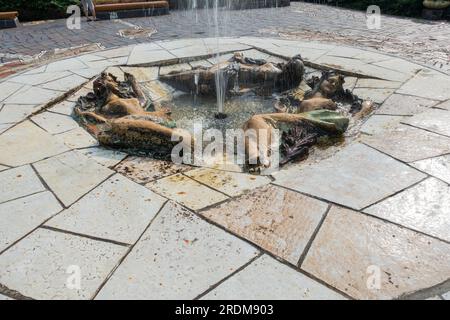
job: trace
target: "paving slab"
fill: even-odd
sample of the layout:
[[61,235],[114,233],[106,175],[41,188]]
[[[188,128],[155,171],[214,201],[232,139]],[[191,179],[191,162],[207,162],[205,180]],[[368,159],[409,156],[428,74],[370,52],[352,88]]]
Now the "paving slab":
[[46,223],[46,225],[53,227],[99,238],[111,240],[129,244],[135,243],[165,202],[166,199],[120,175],[116,174],[107,180],[90,192],[79,201],[63,212]]
[[76,57],[72,57],[74,58],[70,58],[52,62],[48,64],[45,73],[50,72],[67,71],[85,69],[88,67],[81,60]]
[[6,104],[8,105],[4,105],[0,112],[0,123],[15,123],[19,122],[23,120],[29,116],[34,112],[37,111],[38,107],[37,105],[22,105]]
[[422,160],[415,162],[411,163],[411,165],[421,171],[425,172],[450,184],[450,155],[446,155],[444,156],[438,157]]
[[363,99],[365,100],[369,100],[380,104],[384,102],[388,97],[394,93],[395,89],[388,89],[368,88],[356,88],[353,90],[353,94],[357,95],[358,97]]
[[257,259],[244,269],[221,284],[202,298],[202,300],[341,300],[346,298],[341,295],[295,270],[266,255],[264,255]]
[[416,75],[410,80],[403,85],[396,93],[412,95],[434,100],[438,100],[442,101],[450,99],[450,90],[448,90],[448,84],[450,80],[450,76],[445,75],[435,71],[427,70],[423,70]]
[[380,108],[375,111],[376,114],[401,115],[408,116],[420,113],[428,110],[429,107],[436,105],[439,101],[417,97],[398,94],[393,94],[384,102]]
[[160,61],[165,60],[172,60],[176,58],[173,54],[159,46],[153,43],[146,44],[142,44],[135,46],[128,59],[127,65],[131,65],[142,64]]
[[24,164],[31,163],[66,151],[69,149],[48,133],[29,121],[25,121],[12,128],[0,135],[0,150],[3,150],[0,154],[0,163],[10,166],[19,166]]
[[36,163],[33,165],[49,187],[64,204],[65,206],[69,206],[85,194],[105,180],[108,176],[112,175],[112,171],[99,164],[95,161],[75,151],[71,151]]
[[54,112],[59,114],[68,115],[68,116],[72,115],[73,111],[74,108],[76,103],[75,102],[66,100],[55,105],[48,109],[48,111]]
[[440,134],[445,135],[450,137],[450,112],[448,111],[436,109],[430,109],[425,112],[403,120],[402,122],[407,124],[427,130]]
[[186,175],[199,182],[224,193],[230,196],[236,196],[262,186],[271,183],[270,179],[266,177],[234,172],[229,172],[205,168],[188,171]]
[[77,149],[93,147],[99,145],[98,141],[90,134],[83,128],[78,126],[78,127],[69,131],[64,132],[54,136],[59,140],[65,144],[68,147],[72,149]]
[[6,124],[0,124],[0,134],[1,134],[16,124],[12,123],[8,123]]
[[280,187],[271,185],[259,189],[253,192],[237,198],[211,209],[200,212],[203,216],[230,231],[254,243],[275,255],[297,266],[301,255],[328,208],[327,204],[323,202]]
[[447,280],[450,276],[450,245],[446,243],[401,227],[343,208],[333,207],[326,218],[311,247],[301,268],[332,286],[357,299],[390,299],[398,297],[404,294],[431,287]]
[[0,185],[0,202],[3,202],[39,192],[44,191],[45,189],[38,177],[35,173],[31,166],[24,166],[3,171],[0,174],[0,179],[2,182]]
[[248,244],[203,220],[187,210],[176,204],[169,202],[158,215],[128,256],[115,272],[100,292],[96,299],[193,299],[247,263],[258,254],[257,250]]
[[80,86],[81,85],[86,82],[88,81],[84,77],[74,74],[69,75],[69,76],[40,85],[40,87],[47,89],[60,91],[65,92],[73,89]]
[[203,185],[192,179],[181,174],[177,174],[146,184],[146,187],[170,199],[178,202],[193,210],[198,210],[222,201],[226,200],[227,196]]
[[363,141],[374,148],[395,158],[407,162],[412,162],[445,154],[450,153],[450,138],[449,138],[420,129],[404,125],[400,125],[395,129],[380,135],[368,136],[363,137]]
[[437,105],[436,104],[436,108],[444,109],[450,111],[450,100],[446,101]]
[[10,104],[34,104],[32,105],[42,104],[44,105],[51,102],[63,94],[61,93],[63,92],[50,90],[38,87],[34,87],[26,85],[20,89],[6,99],[3,103]]
[[138,157],[132,156],[122,162],[114,168],[116,171],[136,182],[141,184],[145,184],[152,181],[175,174],[184,172],[193,168],[186,165],[181,165],[168,161],[159,160],[145,157]]
[[389,69],[404,73],[411,74],[415,74],[424,68],[423,66],[404,60],[405,59],[393,58],[395,59],[384,60],[386,61],[375,62],[374,65],[380,66]]
[[419,184],[385,200],[366,209],[365,212],[381,218],[427,234],[450,242],[450,188],[448,184],[434,178],[429,178]]
[[9,97],[9,96],[13,94],[17,91],[23,87],[23,84],[16,83],[10,82],[4,82],[0,83],[0,101],[2,101]]
[[406,117],[400,116],[378,115],[372,115],[361,127],[360,132],[371,135],[381,134],[393,130],[400,125],[400,122]]
[[79,151],[88,157],[93,159],[100,164],[106,167],[113,167],[124,159],[128,155],[125,153],[120,151],[107,149],[103,147],[90,147],[92,148],[80,149]]
[[58,72],[44,72],[33,74],[27,74],[27,73],[16,76],[10,79],[11,82],[19,83],[27,85],[38,85],[42,84],[63,78],[71,75],[71,73],[67,71],[62,71]]
[[42,112],[32,117],[31,120],[35,123],[40,127],[45,130],[51,134],[56,134],[72,130],[79,127],[78,123],[70,116],[63,115],[50,112]]
[[43,223],[55,214],[61,211],[62,207],[50,191],[45,191],[1,204],[0,205],[0,251],[2,251],[12,244]]
[[[11,290],[15,290],[26,296],[36,299],[43,300],[92,299],[96,291],[125,253],[128,248],[126,247],[64,233],[43,229],[38,229],[0,256],[0,282]],[[79,289],[77,283],[75,276],[80,275]]]
[[391,89],[396,89],[400,87],[403,83],[401,82],[388,81],[375,79],[369,79],[362,78],[357,80],[356,88],[370,88]]
[[362,209],[423,179],[425,175],[371,148],[361,144],[355,144],[346,147],[341,151],[329,158],[309,165],[291,167],[274,174],[276,184],[318,197],[356,209]]
[[9,167],[1,165],[0,166],[0,172],[5,170],[9,169]]

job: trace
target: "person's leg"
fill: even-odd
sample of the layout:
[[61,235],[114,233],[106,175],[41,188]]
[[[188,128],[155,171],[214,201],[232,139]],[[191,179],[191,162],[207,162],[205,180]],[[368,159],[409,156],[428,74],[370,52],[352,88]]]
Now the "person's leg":
[[93,2],[93,0],[88,0],[90,5],[91,15],[92,13],[93,20],[96,20],[97,19],[96,16],[95,6]]
[[89,15],[88,9],[88,5],[86,1],[87,0],[81,0],[82,8],[83,6],[83,11],[86,17],[87,19]]

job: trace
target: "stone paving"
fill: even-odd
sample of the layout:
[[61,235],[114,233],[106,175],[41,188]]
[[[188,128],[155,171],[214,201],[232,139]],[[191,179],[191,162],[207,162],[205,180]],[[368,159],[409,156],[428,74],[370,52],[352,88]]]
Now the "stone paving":
[[[8,77],[0,85],[0,299],[247,299],[449,299],[450,283],[450,149],[448,76],[438,71],[397,58],[355,48],[318,43],[266,38],[235,37],[216,39],[185,39],[147,43],[90,53],[58,61]],[[325,157],[292,164],[269,176],[248,175],[235,167],[199,168],[156,160],[102,147],[70,117],[75,100],[92,89],[91,78],[107,68],[132,71],[143,85],[157,81],[160,63],[164,74],[170,65],[180,64],[184,67],[205,63],[217,53],[230,53],[238,50],[274,59],[300,53],[308,64],[328,66],[356,76],[365,75],[366,79],[350,77],[347,86],[359,94],[373,95],[381,105],[363,126],[362,133],[329,152]],[[81,277],[80,287],[69,281],[75,274]],[[163,88],[154,94],[166,94]],[[202,61],[191,62],[200,55]]]

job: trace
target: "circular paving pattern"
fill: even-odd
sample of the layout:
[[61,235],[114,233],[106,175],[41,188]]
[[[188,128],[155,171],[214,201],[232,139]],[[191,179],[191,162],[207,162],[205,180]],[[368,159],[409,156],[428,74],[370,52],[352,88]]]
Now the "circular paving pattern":
[[[217,48],[217,39],[206,38],[154,42],[100,51],[50,63],[8,78],[0,83],[0,231],[0,297],[46,299],[182,298],[287,299],[371,299],[448,297],[450,272],[450,92],[448,88],[450,77],[438,71],[394,57],[353,48],[307,42],[254,38],[221,38]],[[308,65],[334,68],[348,75],[346,86],[360,97],[372,99],[381,105],[361,127],[361,133],[338,148],[331,148],[326,156],[291,165],[268,177],[248,175],[234,166],[197,168],[136,156],[101,147],[71,116],[75,101],[92,90],[91,79],[106,69],[110,72],[131,70],[143,82],[155,82],[162,68],[213,59],[214,54],[226,54],[243,50],[286,59],[300,53]],[[67,287],[67,270],[80,270],[82,286],[76,290]]]

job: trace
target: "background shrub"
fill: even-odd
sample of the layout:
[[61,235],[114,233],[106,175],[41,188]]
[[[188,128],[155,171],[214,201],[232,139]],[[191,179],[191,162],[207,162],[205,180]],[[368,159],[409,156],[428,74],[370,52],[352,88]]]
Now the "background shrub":
[[74,4],[78,4],[81,2],[78,0],[0,0],[0,11],[19,11],[19,17],[20,21],[40,20],[45,19],[50,19],[61,18],[66,16],[66,11],[68,6]]

